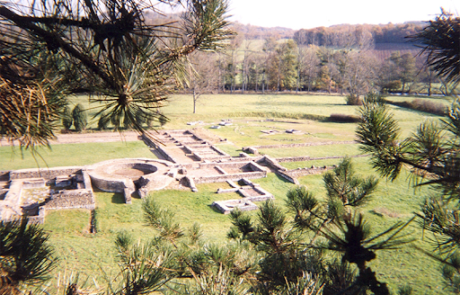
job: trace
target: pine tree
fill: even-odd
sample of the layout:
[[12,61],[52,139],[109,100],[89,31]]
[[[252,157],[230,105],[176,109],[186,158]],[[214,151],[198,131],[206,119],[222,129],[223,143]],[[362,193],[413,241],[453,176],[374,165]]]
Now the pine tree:
[[71,127],[73,123],[72,111],[71,110],[67,105],[64,109],[62,117],[62,124],[66,130],[70,130]]
[[87,117],[86,112],[81,104],[77,104],[74,108],[72,112],[72,115],[74,124],[76,131],[80,132],[86,129],[87,123]]
[[[429,186],[433,188],[436,194],[426,199],[417,215],[419,224],[426,233],[430,233],[436,244],[432,251],[420,250],[443,264],[442,273],[445,279],[446,287],[455,292],[460,289],[460,260],[457,253],[460,248],[460,227],[458,223],[460,195],[460,156],[459,152],[460,144],[460,106],[457,100],[453,103],[446,117],[437,122],[429,121],[422,123],[412,135],[404,139],[400,139],[400,129],[395,119],[381,100],[375,99],[375,95],[368,95],[361,110],[362,120],[357,129],[358,141],[363,152],[370,154],[373,165],[381,174],[393,180],[399,175],[404,166],[411,169],[415,186]],[[423,52],[427,53],[427,65],[437,72],[438,76],[447,80],[456,82],[460,81],[459,59],[460,47],[460,18],[455,18],[443,12],[443,14],[430,23],[423,31],[411,37],[423,44]]]
[[[96,117],[103,113],[117,122],[122,122],[122,118],[128,118],[138,132],[145,133],[145,129],[134,120],[136,110],[142,109],[153,119],[157,119],[157,112],[151,111],[161,108],[174,86],[183,81],[188,55],[196,51],[220,51],[234,34],[228,27],[226,16],[228,5],[227,0],[212,0],[208,1],[194,0],[187,1],[173,0],[169,1],[157,0],[151,2],[130,0],[124,1],[88,1],[56,0],[32,1],[27,0],[20,3],[4,2],[0,3],[0,55],[2,59],[0,66],[0,128],[10,140],[19,140],[21,147],[32,148],[37,145],[47,145],[49,140],[54,138],[54,129],[66,104],[66,95],[83,91],[91,95],[90,102],[97,102],[99,108]],[[182,19],[173,25],[169,20],[151,25],[146,23],[149,13],[158,11],[158,3],[183,7]]]
[[40,226],[27,224],[27,217],[22,218],[24,219],[12,221],[2,221],[0,224],[0,283],[0,294],[24,294],[28,287],[35,286],[39,286],[51,278],[50,272],[56,265],[56,260],[53,256],[53,250],[48,244],[48,236]]

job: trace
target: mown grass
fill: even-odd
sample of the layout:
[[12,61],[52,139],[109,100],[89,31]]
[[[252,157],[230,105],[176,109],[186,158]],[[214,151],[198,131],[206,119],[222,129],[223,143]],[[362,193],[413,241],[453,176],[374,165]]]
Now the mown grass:
[[29,151],[22,151],[17,147],[7,147],[9,146],[0,147],[0,170],[9,170],[31,168],[39,168],[62,166],[80,166],[92,164],[106,160],[118,158],[157,158],[142,141],[136,141],[134,142],[120,142],[98,143],[67,144],[53,145],[51,149],[45,148],[38,149],[38,154],[33,154]]
[[[189,95],[175,95],[163,112],[172,119],[164,128],[169,129],[198,128],[185,124],[190,121],[204,121],[200,128],[228,141],[217,144],[219,148],[235,157],[240,153],[243,146],[311,142],[354,140],[356,124],[323,122],[305,119],[305,114],[316,116],[328,116],[334,113],[356,115],[357,107],[346,105],[343,97],[322,95],[311,96],[303,95],[203,95],[203,104],[198,106],[198,114],[192,114],[192,101]],[[155,236],[156,232],[144,224],[142,210],[142,200],[134,198],[132,205],[123,204],[121,195],[96,191],[97,204],[98,234],[89,234],[90,211],[75,210],[48,212],[45,228],[50,234],[50,240],[59,258],[59,265],[55,272],[55,277],[77,272],[94,279],[103,286],[106,278],[112,279],[119,271],[114,245],[115,235],[122,230],[130,232],[139,240],[147,240]],[[196,222],[202,225],[204,237],[207,241],[225,243],[230,221],[228,217],[215,211],[210,205],[217,200],[240,198],[238,194],[215,194],[216,190],[226,184],[207,184],[198,186],[199,192],[193,193],[188,190],[164,190],[151,193],[159,204],[176,212],[176,220],[186,229]],[[395,250],[377,252],[377,259],[371,263],[379,279],[388,283],[395,294],[398,287],[407,284],[412,286],[415,294],[447,294],[442,288],[439,264],[415,249],[410,244]],[[395,182],[389,182],[382,179],[373,200],[361,209],[376,234],[398,221],[407,221],[419,207],[430,191],[426,188],[415,191],[408,183],[408,173],[404,172]],[[48,166],[85,165],[112,158],[133,157],[155,157],[141,141],[121,143],[97,143],[58,145],[53,146],[51,151],[43,150],[42,154]],[[315,157],[359,154],[358,145],[333,145],[283,149],[265,149],[260,151],[274,157],[308,156]],[[391,106],[395,119],[399,122],[403,136],[408,136],[423,120],[440,118],[416,111]],[[18,150],[13,150],[9,147],[0,147],[0,170],[38,167],[33,157],[27,151],[22,159]],[[253,180],[275,196],[275,203],[283,207],[287,191],[295,185],[270,172],[267,178]],[[299,178],[300,184],[305,185],[321,199],[326,198],[321,175],[312,175]],[[304,167],[338,164],[339,159],[282,163],[286,167],[292,169]],[[375,174],[369,164],[369,158],[355,158],[353,162],[358,173],[364,176]],[[414,222],[406,232],[418,239],[417,245],[430,249],[419,228]],[[230,117],[234,125],[215,129],[208,128],[213,124]],[[303,131],[301,135],[285,133],[288,128]],[[277,135],[267,135],[260,130],[279,130]],[[73,101],[85,102],[85,98],[81,96]],[[46,166],[40,159],[40,167]],[[56,286],[56,279],[50,282]],[[251,212],[252,217],[258,212]]]
[[[112,278],[119,272],[114,245],[115,236],[119,231],[126,230],[138,240],[147,241],[158,233],[145,225],[141,208],[142,200],[135,198],[132,205],[123,204],[121,194],[107,193],[96,191],[99,229],[97,234],[88,234],[89,212],[57,211],[48,214],[45,229],[51,233],[51,241],[60,259],[60,264],[56,272],[61,274],[73,271],[81,273],[82,277],[88,276],[93,277],[100,283],[104,281],[105,276]],[[186,229],[196,222],[201,225],[205,239],[210,242],[225,243],[228,230],[231,224],[228,217],[217,212],[209,206],[217,200],[240,198],[237,194],[218,194],[214,192],[225,184],[207,184],[198,186],[199,192],[193,193],[187,190],[165,190],[152,193],[158,204],[176,213],[176,221]],[[378,251],[376,260],[371,263],[372,268],[376,271],[379,279],[388,283],[394,293],[400,285],[410,284],[414,289],[415,294],[447,294],[442,288],[439,264],[413,248],[410,244],[394,250]],[[427,189],[414,191],[407,182],[408,173],[404,172],[395,182],[381,180],[374,199],[360,210],[365,214],[367,222],[372,226],[373,233],[377,234],[399,221],[405,222],[412,216],[428,193]],[[274,194],[276,204],[283,206],[286,199],[286,192],[295,185],[270,173],[267,178],[253,180],[267,190]],[[300,183],[307,186],[321,200],[325,200],[325,190],[323,186],[322,175],[311,175],[300,178]],[[353,160],[357,173],[363,176],[374,174],[365,157]],[[418,239],[417,245],[427,248],[429,246],[426,241],[421,241],[422,233],[419,227],[414,223],[404,232]],[[397,217],[392,217],[372,213],[375,208],[385,208],[384,212],[396,213]],[[257,212],[249,213],[255,218]]]

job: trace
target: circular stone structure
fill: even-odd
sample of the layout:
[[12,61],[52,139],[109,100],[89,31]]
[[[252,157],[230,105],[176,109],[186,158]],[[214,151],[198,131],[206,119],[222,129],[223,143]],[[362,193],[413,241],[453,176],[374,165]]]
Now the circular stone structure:
[[150,190],[158,190],[165,187],[175,179],[167,175],[171,167],[172,169],[174,164],[170,162],[162,160],[137,158],[124,158],[104,161],[92,165],[88,167],[88,174],[90,175],[93,185],[99,189],[108,192],[123,193],[126,188],[133,190],[142,187],[146,187]]

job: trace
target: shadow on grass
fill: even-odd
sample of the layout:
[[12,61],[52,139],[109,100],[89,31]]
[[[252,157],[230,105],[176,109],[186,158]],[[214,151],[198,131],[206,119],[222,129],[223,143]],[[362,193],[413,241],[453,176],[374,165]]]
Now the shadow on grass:
[[214,213],[223,214],[223,213],[216,208],[216,207],[211,204],[207,205]]
[[119,193],[116,193],[112,195],[112,203],[117,204],[125,204],[125,202],[123,194]]

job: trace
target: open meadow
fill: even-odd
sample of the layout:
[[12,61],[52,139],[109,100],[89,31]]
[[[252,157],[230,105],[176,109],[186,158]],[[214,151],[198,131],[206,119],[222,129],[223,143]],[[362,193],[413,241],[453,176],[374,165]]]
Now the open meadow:
[[[197,113],[193,114],[193,103],[191,95],[173,95],[162,111],[171,120],[160,129],[193,129],[205,138],[213,141],[219,149],[233,156],[242,152],[242,147],[283,145],[295,143],[351,141],[355,139],[356,123],[338,123],[327,120],[331,114],[358,116],[358,107],[346,105],[344,96],[334,95],[270,94],[229,94],[203,95],[197,105]],[[53,211],[46,216],[45,230],[50,233],[50,241],[59,260],[59,265],[54,272],[55,278],[50,281],[50,289],[54,292],[63,279],[79,274],[82,281],[87,277],[89,285],[104,285],[118,274],[118,270],[114,240],[117,233],[123,230],[130,232],[139,240],[147,241],[158,233],[145,225],[141,208],[142,200],[135,197],[131,205],[124,204],[122,194],[106,193],[95,189],[97,208],[97,233],[89,233],[90,212],[85,210]],[[27,168],[79,165],[87,165],[114,158],[157,158],[142,141],[127,141],[114,143],[86,143],[53,145],[51,149],[40,149],[39,155],[32,156],[27,150],[22,153],[17,147],[0,146],[0,171]],[[159,204],[176,212],[176,220],[186,228],[196,222],[200,224],[205,238],[211,243],[223,243],[227,241],[226,235],[231,224],[230,219],[210,206],[216,200],[241,198],[237,193],[216,195],[216,190],[228,185],[224,183],[197,184],[198,192],[177,188],[158,191],[152,194]],[[400,286],[411,285],[415,294],[445,294],[440,273],[440,264],[408,244],[397,249],[377,252],[377,257],[370,265],[381,281],[387,282],[394,295]],[[397,222],[409,220],[430,193],[427,188],[415,189],[411,186],[409,173],[405,172],[393,182],[382,178],[371,202],[360,208],[375,233],[380,232]],[[260,148],[259,152],[275,158],[301,156],[320,157],[361,155],[357,144],[333,144],[303,147]],[[399,124],[403,137],[410,135],[419,124],[427,120],[440,120],[439,116],[391,105],[390,108]],[[270,172],[266,178],[252,180],[275,196],[275,204],[284,206],[287,191],[295,185]],[[321,174],[300,177],[299,182],[323,199],[326,193]],[[341,159],[328,159],[299,162],[280,163],[289,169],[337,164]],[[414,238],[419,247],[429,249],[432,245],[425,239],[419,226],[414,221],[404,233]],[[378,175],[372,168],[367,157],[353,158],[355,169],[360,176]],[[86,96],[71,97],[71,104],[81,103],[90,109]],[[231,121],[232,125],[211,129],[223,119]],[[96,132],[97,123],[93,121],[88,132]],[[442,98],[424,99],[447,104]],[[297,134],[285,132],[291,129],[298,130]],[[90,116],[98,110],[92,108],[89,112]],[[261,131],[273,130],[273,135]],[[412,100],[416,97],[404,97],[405,100]],[[251,215],[256,216],[258,212],[252,211]],[[188,126],[189,122],[199,122]],[[398,100],[404,98],[388,98]]]

